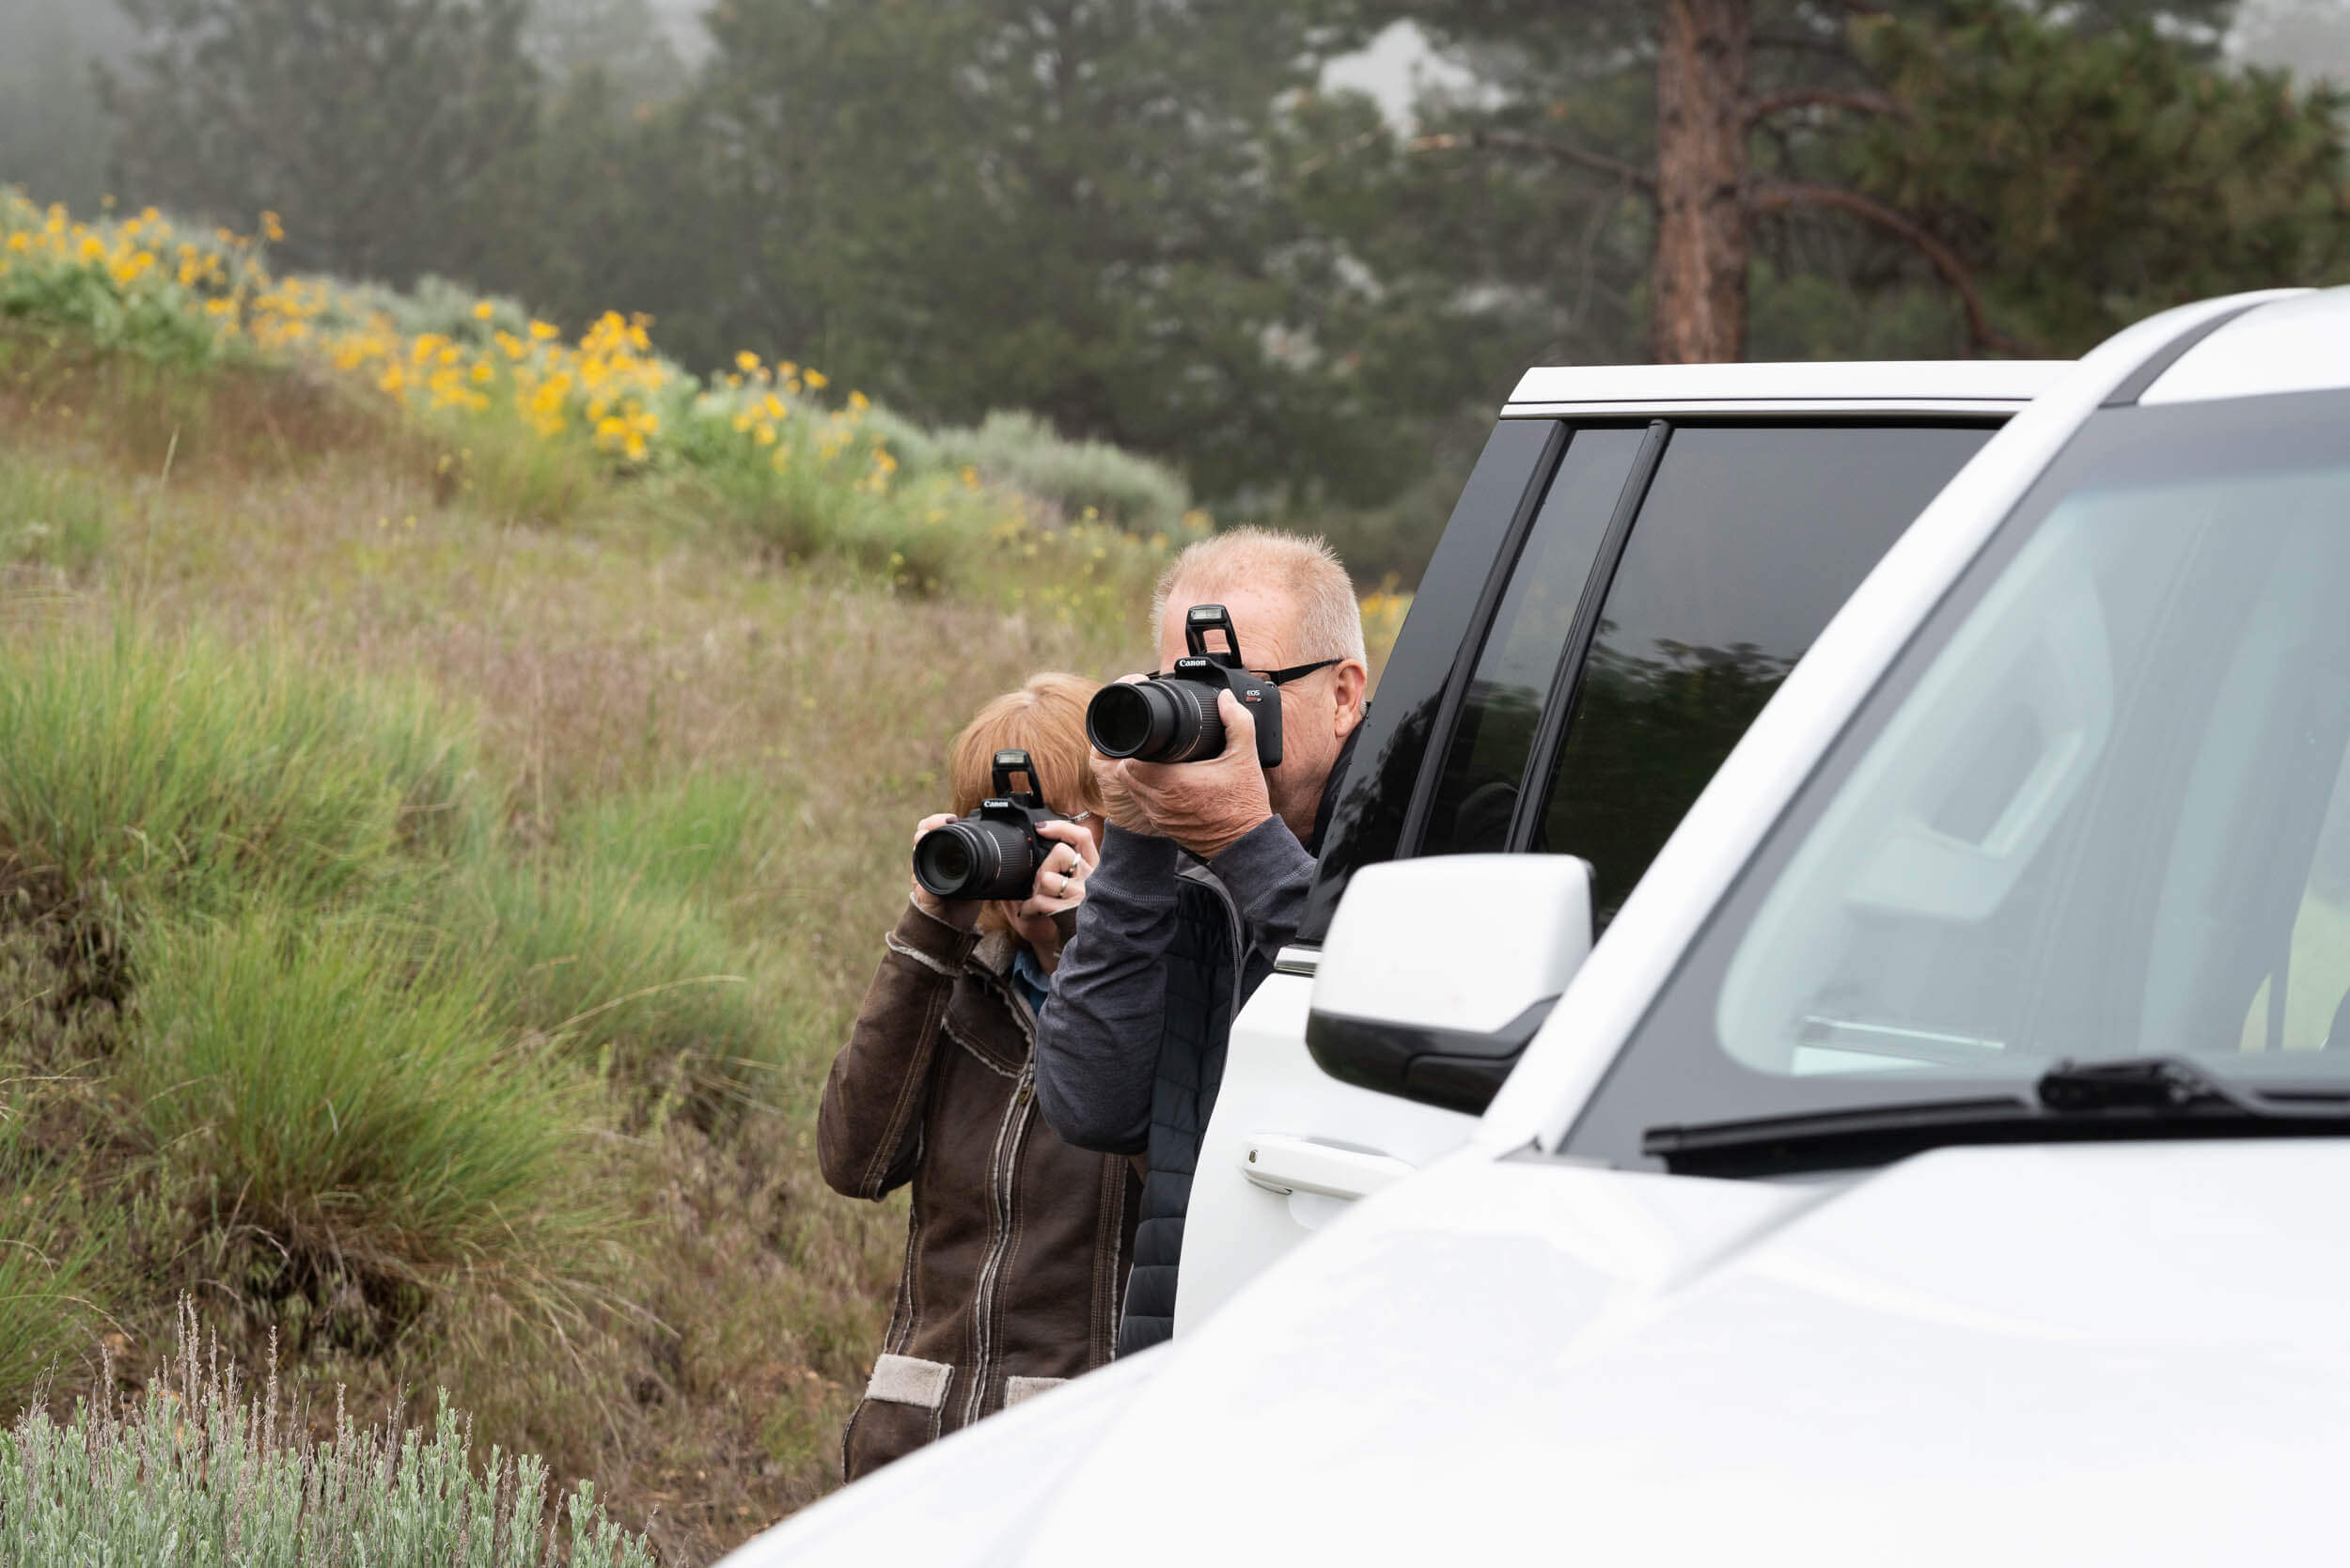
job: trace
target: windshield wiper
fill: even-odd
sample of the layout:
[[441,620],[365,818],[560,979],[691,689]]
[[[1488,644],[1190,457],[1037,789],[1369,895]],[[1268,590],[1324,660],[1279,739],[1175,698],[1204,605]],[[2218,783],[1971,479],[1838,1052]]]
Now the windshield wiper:
[[1677,1173],[1732,1175],[1876,1166],[1942,1145],[2158,1137],[2350,1135],[2350,1085],[2307,1084],[2255,1090],[2228,1083],[2180,1057],[2147,1057],[2094,1061],[2060,1060],[2032,1083],[2031,1092],[1861,1106],[1715,1122],[1658,1125],[1644,1132],[1641,1152]]
[[2083,1062],[2061,1059],[2037,1080],[2036,1091],[2040,1104],[2050,1111],[2061,1113],[2173,1109],[2221,1103],[2255,1117],[2267,1114],[2252,1098],[2232,1091],[2219,1080],[2186,1060],[2175,1057],[2154,1056]]

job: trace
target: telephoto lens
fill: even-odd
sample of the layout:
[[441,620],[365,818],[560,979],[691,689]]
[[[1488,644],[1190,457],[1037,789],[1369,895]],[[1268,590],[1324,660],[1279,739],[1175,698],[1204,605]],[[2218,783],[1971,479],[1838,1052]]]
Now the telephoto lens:
[[1030,897],[1041,856],[1052,847],[1049,840],[1036,840],[1010,823],[966,817],[937,828],[918,839],[914,853],[914,870],[922,886],[938,899],[1021,902]]
[[1112,684],[1100,689],[1088,706],[1087,722],[1089,740],[1105,757],[1173,764],[1219,756],[1225,746],[1225,728],[1216,705],[1220,688],[1195,681],[1156,679],[1146,682]]

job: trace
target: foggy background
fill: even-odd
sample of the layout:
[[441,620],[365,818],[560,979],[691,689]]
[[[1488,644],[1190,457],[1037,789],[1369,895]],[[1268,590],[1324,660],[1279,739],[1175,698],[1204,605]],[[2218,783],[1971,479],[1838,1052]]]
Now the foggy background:
[[[1528,364],[1650,358],[1649,212],[1604,165],[1653,158],[1648,4],[1612,0],[1568,8],[1474,0],[1264,0],[1264,4],[835,7],[798,1],[546,0],[370,6],[356,0],[196,0],[177,13],[152,1],[0,0],[0,180],[92,215],[104,198],[251,229],[264,207],[284,217],[283,264],[406,287],[427,274],[509,294],[574,331],[605,308],[650,312],[663,351],[704,370],[745,349],[824,365],[915,419],[971,422],[1003,407],[1171,463],[1216,512],[1325,528],[1375,580],[1413,576],[1494,407]],[[1759,0],[1757,86],[1867,99],[1883,86],[1951,102],[1898,127],[1827,104],[1769,126],[1759,168],[1865,192],[1955,253],[1983,294],[1988,337],[1923,248],[1888,223],[1791,207],[1757,216],[1747,358],[2079,352],[2144,310],[2221,288],[2327,278],[2342,247],[2308,184],[2339,149],[2269,158],[2335,102],[2305,98],[2298,130],[2248,92],[2235,129],[2168,142],[2159,105],[2141,133],[2096,126],[2149,63],[2119,55],[2013,100],[1859,39],[1835,6]],[[2299,91],[2350,77],[2350,0],[2109,0],[2015,8],[2090,39],[2138,24],[2199,68],[2289,70]],[[410,80],[338,80],[334,26],[303,31],[287,17],[438,15]],[[2077,95],[2083,129],[2030,127],[2004,166],[1989,144],[2052,91]],[[1905,0],[1891,15],[1972,26],[1982,0]],[[237,15],[275,52],[270,65],[204,35]],[[2194,230],[2221,210],[2232,217],[2220,255]],[[2248,207],[2218,187],[2270,173]],[[270,96],[270,70],[317,86]],[[223,131],[224,103],[256,123]]]

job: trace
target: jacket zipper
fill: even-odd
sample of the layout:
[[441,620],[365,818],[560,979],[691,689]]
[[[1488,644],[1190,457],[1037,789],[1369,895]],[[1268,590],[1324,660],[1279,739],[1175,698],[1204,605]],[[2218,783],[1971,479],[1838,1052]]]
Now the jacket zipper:
[[974,1299],[975,1373],[965,1403],[963,1425],[968,1427],[979,1419],[992,1378],[994,1349],[990,1341],[995,1299],[1010,1241],[1010,1218],[1020,1150],[1032,1112],[1033,1044],[1028,1058],[1023,1065],[996,1140],[991,1193],[991,1234],[988,1253],[982,1262]]

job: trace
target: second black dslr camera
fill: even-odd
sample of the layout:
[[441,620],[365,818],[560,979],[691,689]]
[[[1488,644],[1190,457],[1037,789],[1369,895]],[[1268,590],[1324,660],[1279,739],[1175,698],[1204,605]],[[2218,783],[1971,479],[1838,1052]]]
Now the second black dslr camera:
[[[1261,768],[1277,768],[1282,760],[1281,708],[1277,685],[1245,669],[1231,619],[1223,604],[1190,606],[1184,619],[1188,656],[1177,660],[1171,671],[1145,682],[1104,686],[1093,697],[1088,708],[1087,726],[1089,742],[1103,756],[1153,762],[1190,762],[1218,756],[1225,746],[1225,728],[1216,705],[1219,692],[1229,690],[1254,713],[1257,755]],[[1209,635],[1221,631],[1227,650],[1211,654],[1207,646]]]
[[[1037,831],[1042,823],[1064,819],[1042,802],[1035,771],[1025,749],[996,751],[993,760],[993,793],[969,815],[920,836],[914,848],[914,871],[923,887],[941,900],[1020,902],[1030,898],[1038,870],[1056,843]],[[1017,793],[1010,787],[1013,774],[1026,774],[1029,790]]]

